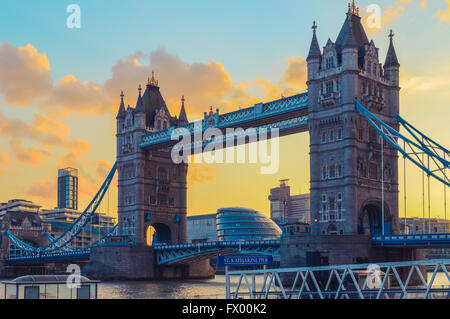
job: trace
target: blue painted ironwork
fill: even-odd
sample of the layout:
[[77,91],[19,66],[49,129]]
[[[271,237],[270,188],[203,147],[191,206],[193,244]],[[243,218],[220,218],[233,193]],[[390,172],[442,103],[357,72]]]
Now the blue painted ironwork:
[[434,234],[417,234],[401,235],[381,236],[373,237],[372,241],[372,245],[376,247],[413,247],[417,248],[438,247],[450,247],[450,233],[444,233],[440,234],[436,233]]
[[[201,121],[191,123],[178,127],[187,129],[192,136],[196,133],[202,133],[208,128],[215,128],[222,129],[260,120],[276,115],[279,115],[308,108],[308,94],[305,93],[300,94],[274,101],[267,103],[261,103],[257,104],[252,107],[217,116],[218,117],[215,124],[211,126],[208,126],[205,119]],[[169,142],[171,141],[172,132],[177,128],[171,127],[165,130],[148,134],[142,137],[142,142],[138,145],[143,148]],[[274,127],[275,122],[265,126],[261,126],[260,128],[267,127],[265,128]],[[280,129],[284,128],[280,121],[278,125]],[[306,122],[302,124],[306,126]]]
[[5,263],[32,263],[48,261],[62,260],[85,259],[89,259],[90,255],[90,248],[80,249],[68,252],[64,252],[40,253],[34,253],[24,256],[7,258]]
[[[44,234],[49,241],[50,242],[54,242],[56,240],[55,237],[54,237],[47,232],[44,233]],[[65,245],[67,246],[61,248],[62,251],[73,251],[76,249],[68,245]]]
[[87,207],[83,212],[65,232],[49,244],[46,246],[37,248],[28,244],[16,237],[8,231],[6,233],[10,241],[15,245],[26,252],[30,253],[39,253],[37,254],[54,252],[62,250],[72,241],[76,238],[76,237],[91,220],[91,219],[102,200],[114,176],[117,169],[117,163],[115,163],[101,187]]
[[241,254],[269,255],[279,259],[280,255],[280,240],[266,240],[256,241],[224,241],[204,243],[195,244],[173,245],[160,245],[154,247],[156,254],[158,264],[168,264],[183,263],[192,259],[207,258],[213,257],[219,254],[232,254],[238,252]]
[[[399,116],[399,122],[413,137],[416,141],[412,140],[385,123],[366,108],[356,99],[356,109],[360,112],[385,140],[397,150],[406,158],[412,162],[429,176],[431,176],[447,186],[450,186],[450,176],[446,173],[450,166],[450,162],[445,159],[449,154],[447,150],[432,140],[416,129]],[[405,146],[403,146],[398,142],[403,141]],[[423,160],[421,155],[427,156]],[[444,155],[439,155],[440,150]]]

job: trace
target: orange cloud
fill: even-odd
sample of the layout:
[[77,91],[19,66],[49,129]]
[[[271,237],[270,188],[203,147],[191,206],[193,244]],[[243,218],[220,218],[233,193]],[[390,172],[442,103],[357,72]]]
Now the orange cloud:
[[10,143],[12,153],[13,153],[18,161],[29,165],[38,166],[42,166],[44,154],[45,156],[51,155],[51,153],[47,151],[43,150],[39,150],[32,147],[27,148],[22,146],[22,142],[14,137]]
[[450,25],[450,0],[446,0],[447,8],[448,9],[444,10],[439,9],[436,14],[440,21],[441,22],[449,23]]
[[50,73],[50,66],[46,54],[41,54],[30,44],[23,47],[15,47],[8,42],[0,43],[0,92],[3,96],[4,102],[14,105],[21,106],[27,106],[46,94],[52,88],[52,79]]
[[281,82],[290,85],[303,88],[301,89],[306,89],[307,75],[307,64],[306,60],[300,57],[292,57],[287,60],[288,64],[287,68]]
[[57,193],[57,188],[56,184],[55,179],[55,177],[51,183],[50,181],[46,180],[39,181],[30,186],[26,191],[26,195],[45,199],[49,200],[56,199]]
[[[3,152],[0,152],[0,164],[5,165],[9,165],[9,158],[7,154]],[[4,171],[4,169],[1,165],[0,167],[0,173],[1,175]]]
[[366,31],[368,35],[373,36],[377,34],[382,30],[388,26],[392,25],[400,19],[405,13],[407,6],[412,3],[412,0],[398,0],[393,3],[393,5],[384,10],[381,16],[381,28],[377,28],[369,27],[368,19],[371,17],[372,13],[368,13],[367,15],[362,16],[362,22],[365,26]]
[[57,85],[55,85],[41,106],[46,111],[59,116],[66,116],[73,113],[93,115],[103,112],[111,111],[112,102],[107,97],[102,86],[87,81],[81,82],[76,79],[73,75],[68,75],[58,81]]

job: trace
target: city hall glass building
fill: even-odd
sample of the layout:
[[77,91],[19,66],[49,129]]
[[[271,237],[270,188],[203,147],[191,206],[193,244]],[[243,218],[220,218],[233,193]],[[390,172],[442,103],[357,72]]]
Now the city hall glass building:
[[278,239],[281,235],[282,231],[275,222],[256,211],[250,209],[238,207],[234,207],[230,208],[225,208],[219,209],[216,218],[216,223],[219,241],[229,241],[252,240],[265,240]]

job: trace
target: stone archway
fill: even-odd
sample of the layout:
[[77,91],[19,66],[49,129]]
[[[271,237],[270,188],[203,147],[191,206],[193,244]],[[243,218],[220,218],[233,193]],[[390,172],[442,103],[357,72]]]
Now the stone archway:
[[173,241],[171,228],[167,225],[162,223],[156,223],[148,225],[146,233],[147,237],[147,244],[149,245],[164,244],[172,244]]
[[383,215],[380,201],[367,201],[362,207],[359,217],[358,233],[363,235],[380,236],[383,234],[383,220],[384,222],[384,235],[392,235],[392,217],[389,208],[385,202],[384,209],[384,217]]

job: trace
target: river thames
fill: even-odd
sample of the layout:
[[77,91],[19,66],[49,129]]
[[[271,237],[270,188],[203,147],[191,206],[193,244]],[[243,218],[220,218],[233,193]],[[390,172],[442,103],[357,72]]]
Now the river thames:
[[[225,299],[225,275],[217,275],[214,279],[206,280],[165,281],[135,281],[101,282],[98,287],[98,299]],[[435,285],[449,284],[444,273],[437,273],[435,281]],[[231,277],[231,286],[235,287],[238,281],[238,277]],[[4,287],[0,287],[0,299],[4,299]],[[428,281],[431,277],[432,273],[428,273]]]

